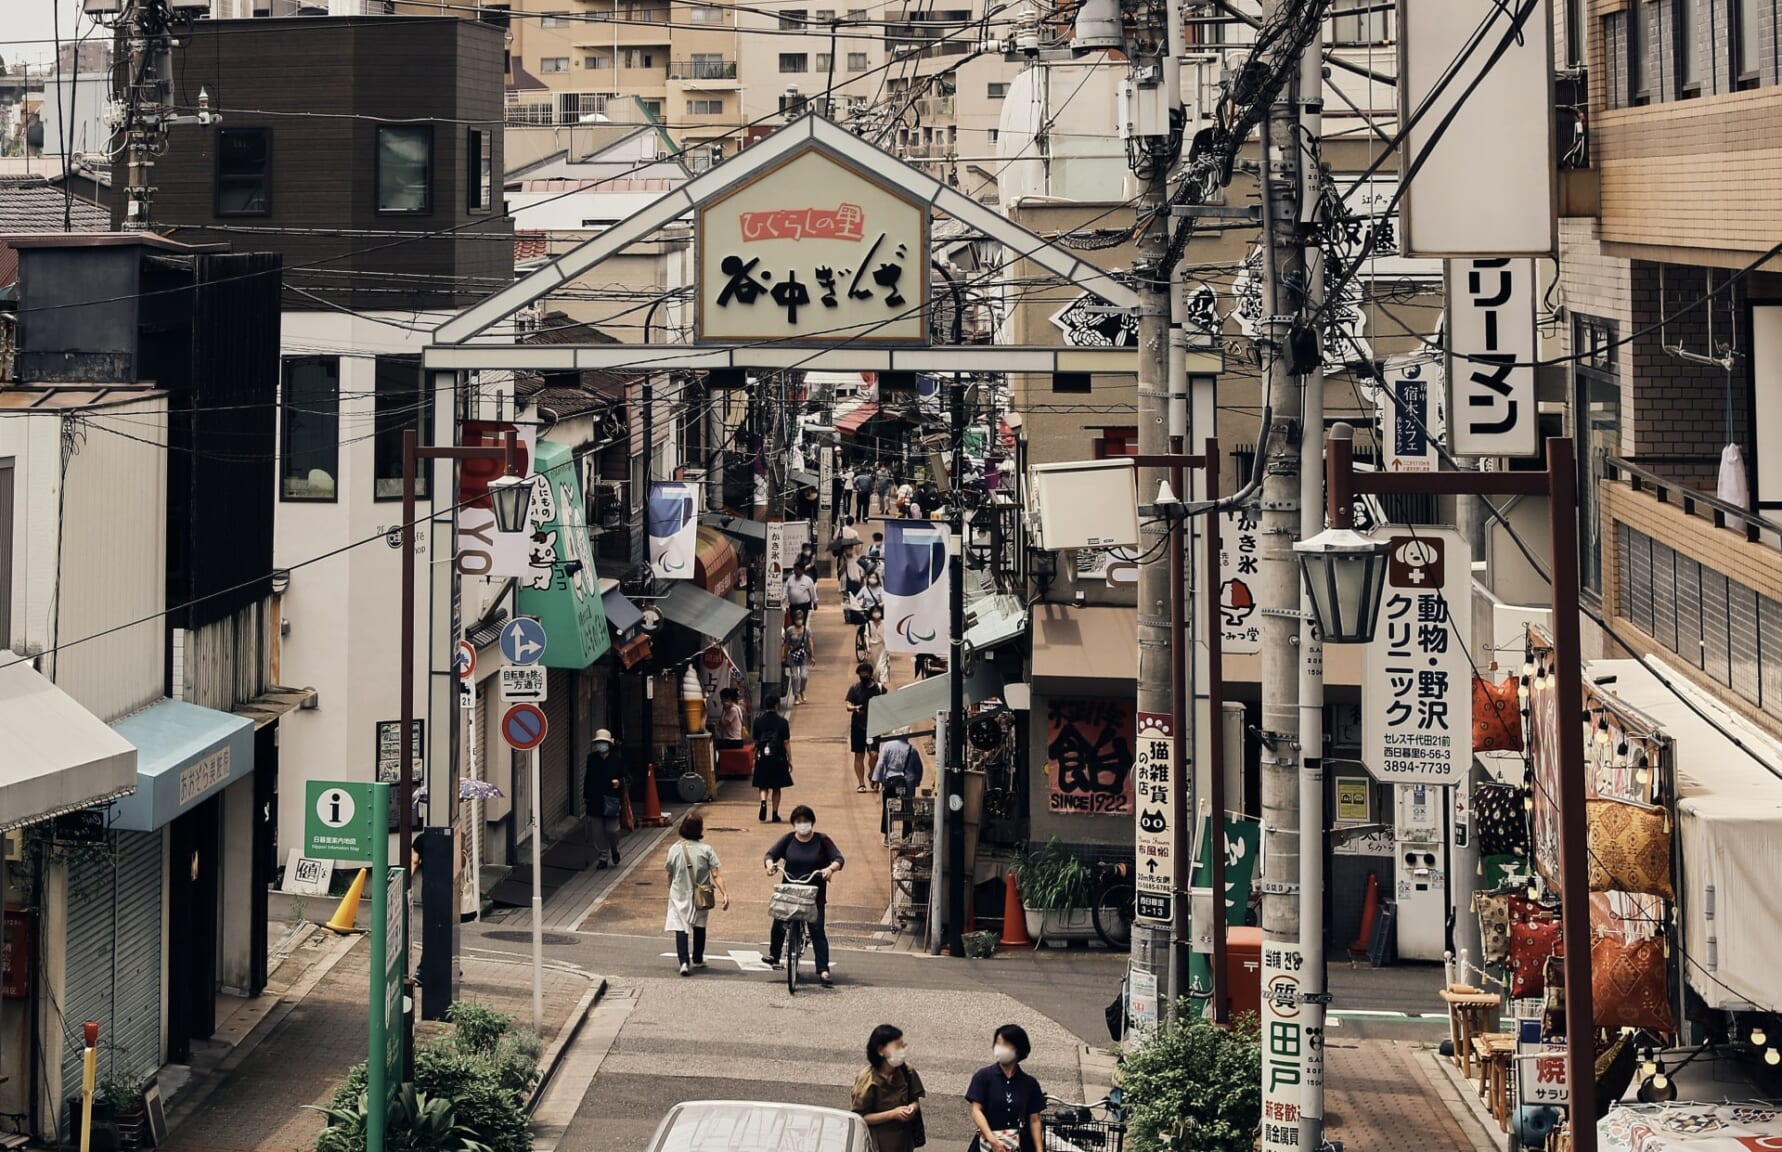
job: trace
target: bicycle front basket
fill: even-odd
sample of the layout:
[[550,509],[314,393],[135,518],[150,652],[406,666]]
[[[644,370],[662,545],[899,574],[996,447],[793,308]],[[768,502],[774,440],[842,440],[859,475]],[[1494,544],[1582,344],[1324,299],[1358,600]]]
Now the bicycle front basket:
[[814,922],[818,916],[817,889],[814,885],[783,883],[776,884],[770,899],[769,909],[773,918],[780,921],[801,921],[807,923]]

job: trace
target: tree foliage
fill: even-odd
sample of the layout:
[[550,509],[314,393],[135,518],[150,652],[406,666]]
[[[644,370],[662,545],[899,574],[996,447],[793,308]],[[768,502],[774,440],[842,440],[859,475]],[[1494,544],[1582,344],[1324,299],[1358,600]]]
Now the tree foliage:
[[1120,1082],[1128,1110],[1128,1145],[1132,1152],[1251,1152],[1260,1123],[1261,1101],[1259,1034],[1254,1016],[1245,1015],[1225,1029],[1215,1025],[1184,1006],[1181,1020],[1160,1022],[1150,1030],[1122,1066]]

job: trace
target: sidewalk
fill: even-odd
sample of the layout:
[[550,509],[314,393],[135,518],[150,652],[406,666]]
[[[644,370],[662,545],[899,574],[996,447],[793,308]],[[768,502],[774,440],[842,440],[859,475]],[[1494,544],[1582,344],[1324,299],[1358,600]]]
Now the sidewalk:
[[[363,936],[328,940],[327,953],[284,991],[279,1003],[245,1034],[210,1076],[199,1077],[173,1104],[166,1152],[217,1152],[249,1149],[300,1152],[312,1149],[323,1118],[304,1106],[325,1104],[352,1065],[365,1059],[367,1042],[366,1005],[369,985],[368,942]],[[545,1069],[549,1070],[593,1003],[603,981],[587,973],[559,965],[544,970]],[[466,956],[460,960],[460,1000],[488,1005],[528,1023],[531,1011],[530,979],[526,965]],[[417,1020],[417,1039],[422,1041],[439,1025]]]
[[1332,1042],[1327,1045],[1325,1115],[1327,1136],[1358,1152],[1422,1152],[1432,1149],[1483,1152],[1498,1152],[1502,1139],[1492,1140],[1469,1114],[1455,1111],[1466,1107],[1434,1070],[1418,1046],[1397,1041],[1367,1040],[1356,1042]]

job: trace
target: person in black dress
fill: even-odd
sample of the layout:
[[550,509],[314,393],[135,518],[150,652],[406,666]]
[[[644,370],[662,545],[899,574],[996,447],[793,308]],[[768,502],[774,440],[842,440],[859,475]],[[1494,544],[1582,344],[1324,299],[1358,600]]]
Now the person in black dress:
[[595,732],[585,764],[584,789],[585,806],[600,844],[596,867],[602,869],[618,864],[620,859],[618,844],[625,774],[625,768],[610,731],[602,727]]
[[793,786],[789,746],[791,726],[779,710],[779,696],[769,694],[765,699],[763,710],[751,724],[751,738],[756,748],[752,784],[760,793],[759,822],[768,822],[771,801],[771,822],[781,823],[780,809],[782,790]]
[[[817,889],[817,918],[807,926],[819,982],[826,987],[832,985],[829,963],[829,946],[826,934],[826,890],[829,879],[843,868],[845,860],[829,836],[816,833],[814,811],[807,805],[798,805],[792,812],[792,832],[781,837],[764,855],[764,867],[771,873],[783,863],[787,880],[797,881],[809,876]],[[770,951],[762,959],[776,970],[780,966],[785,937],[785,924],[776,918],[771,928]]]
[[993,1063],[975,1072],[965,1095],[977,1134],[969,1152],[1038,1152],[1043,1145],[1041,1116],[1046,1106],[1045,1093],[1037,1080],[1021,1068],[1021,1062],[1031,1054],[1031,1043],[1023,1028],[1010,1024],[997,1028],[993,1036]]

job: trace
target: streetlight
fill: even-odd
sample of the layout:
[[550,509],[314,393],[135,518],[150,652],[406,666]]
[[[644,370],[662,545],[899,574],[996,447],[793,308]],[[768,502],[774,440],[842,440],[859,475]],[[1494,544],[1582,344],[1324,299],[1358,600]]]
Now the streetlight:
[[[1381,603],[1386,570],[1387,544],[1353,532],[1353,503],[1347,501],[1340,506],[1332,499],[1327,514],[1329,527],[1311,538],[1294,544],[1321,636],[1326,643],[1367,643],[1373,639]],[[1331,428],[1327,445],[1327,472],[1348,475],[1352,472],[1352,427],[1340,422]]]
[[[508,429],[503,446],[451,447],[420,446],[415,427],[403,430],[399,684],[400,702],[399,745],[402,749],[396,792],[398,803],[399,860],[406,871],[413,861],[413,783],[410,757],[414,724],[414,677],[416,472],[419,460],[502,461],[506,474],[487,483],[497,529],[508,533],[525,527],[532,485],[518,475],[519,454],[514,430]],[[423,958],[428,956],[428,928],[435,923],[456,924],[455,893],[451,890],[452,858],[436,850],[428,856],[440,862],[423,889]],[[434,955],[423,983],[423,1004],[444,1016],[455,957]],[[404,1080],[413,1080],[413,1012],[404,1012]],[[402,893],[404,924],[408,915],[408,891]],[[408,984],[408,955],[403,955],[403,981]],[[456,782],[444,795],[456,796]],[[433,983],[440,994],[428,993],[428,985]]]
[[[1553,647],[1551,679],[1561,722],[1584,715],[1579,625],[1578,502],[1573,441],[1566,437],[1546,440],[1546,471],[1354,473],[1346,427],[1338,424],[1327,441],[1327,519],[1333,530],[1349,525],[1355,494],[1483,497],[1544,495],[1549,498],[1549,554]],[[1570,1094],[1569,1120],[1572,1152],[1597,1152],[1596,1097],[1590,925],[1584,742],[1575,735],[1559,740],[1559,782],[1555,799],[1559,829],[1559,890],[1562,897],[1567,1077]],[[1296,546],[1302,557],[1318,626],[1327,643],[1355,642],[1354,637],[1371,636],[1379,605],[1381,574],[1363,570],[1355,555],[1321,547],[1329,531]],[[1675,1090],[1661,1064],[1642,1092],[1656,1095]],[[1468,604],[1448,607],[1450,611],[1471,612]],[[1352,566],[1346,576],[1337,573],[1343,563]]]

